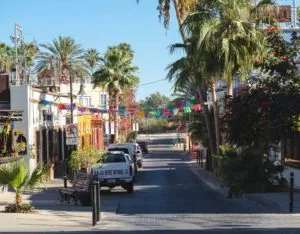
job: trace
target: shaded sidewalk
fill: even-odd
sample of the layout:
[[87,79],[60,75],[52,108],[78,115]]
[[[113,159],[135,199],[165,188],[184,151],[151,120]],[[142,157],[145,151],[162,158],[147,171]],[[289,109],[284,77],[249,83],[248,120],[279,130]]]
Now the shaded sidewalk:
[[[268,212],[277,213],[289,213],[289,192],[272,192],[270,193],[258,193],[244,194],[243,197],[264,207]],[[189,162],[190,167],[192,171],[196,176],[200,178],[202,182],[212,189],[226,196],[228,195],[228,187],[224,184],[220,178],[216,177],[214,173],[205,169],[205,160],[202,167],[198,164],[196,160],[192,160],[191,156],[187,151],[186,157]],[[300,213],[300,191],[295,189],[294,194],[294,206],[293,213]]]
[[[92,207],[76,206],[72,204],[62,203],[59,201],[61,200],[58,189],[63,187],[63,179],[56,179],[49,181],[43,186],[33,191],[24,193],[23,198],[24,203],[31,203],[35,208],[35,213],[4,213],[0,212],[0,223],[1,231],[18,231],[25,232],[23,231],[34,232],[57,231],[73,231],[92,230]],[[118,206],[118,203],[114,201],[110,201],[103,195],[100,202],[101,204],[101,217],[104,218],[111,214],[115,214]],[[13,192],[0,193],[0,211],[3,211],[5,206],[10,203],[14,202],[15,196]]]

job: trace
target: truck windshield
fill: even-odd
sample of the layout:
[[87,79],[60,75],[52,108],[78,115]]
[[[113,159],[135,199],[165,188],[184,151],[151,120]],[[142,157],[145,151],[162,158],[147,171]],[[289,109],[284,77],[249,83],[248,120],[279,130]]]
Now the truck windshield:
[[129,150],[126,148],[109,148],[108,151],[121,151],[125,153],[125,154],[129,154]]
[[103,158],[103,163],[115,163],[126,162],[126,160],[124,156],[124,155],[119,154],[113,155],[108,155],[110,154],[106,155]]

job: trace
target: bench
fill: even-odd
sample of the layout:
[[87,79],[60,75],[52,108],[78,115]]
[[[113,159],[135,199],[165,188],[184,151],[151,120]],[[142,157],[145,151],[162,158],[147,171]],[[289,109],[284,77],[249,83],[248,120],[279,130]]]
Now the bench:
[[90,189],[93,182],[93,175],[85,173],[77,173],[75,179],[72,183],[72,187],[59,189],[59,193],[61,197],[61,201],[64,202],[68,202],[70,205],[71,201],[75,203],[75,205],[78,205],[78,200],[83,205],[91,205],[91,196]]

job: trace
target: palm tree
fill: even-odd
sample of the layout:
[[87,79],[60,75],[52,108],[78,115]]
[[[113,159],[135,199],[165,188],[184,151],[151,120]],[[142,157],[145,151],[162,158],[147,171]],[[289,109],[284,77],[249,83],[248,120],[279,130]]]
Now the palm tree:
[[18,53],[21,57],[20,62],[22,69],[23,67],[22,71],[23,75],[22,76],[24,80],[28,81],[31,70],[31,68],[34,64],[34,59],[37,54],[38,54],[39,50],[39,48],[33,43],[23,43],[20,48]]
[[95,73],[94,72],[94,68],[98,65],[100,60],[101,60],[100,54],[96,49],[92,48],[90,49],[88,49],[85,54],[85,60],[88,64],[91,69],[91,74]]
[[[173,4],[176,14],[176,16],[183,41],[184,43],[186,39],[186,34],[182,26],[184,21],[186,17],[197,3],[200,0],[158,0],[158,4],[157,8],[159,12],[159,19],[162,20],[165,28],[168,29],[170,21],[170,15],[171,4]],[[137,0],[138,3],[141,0]]]
[[[84,77],[88,74],[88,70],[86,65],[84,61],[84,51],[81,45],[76,43],[74,39],[70,37],[64,37],[60,36],[53,40],[52,44],[49,43],[40,45],[48,51],[45,57],[41,58],[38,63],[36,69],[38,72],[51,71],[52,65],[52,59],[55,59],[59,61],[59,76],[61,81],[69,82],[70,86],[71,108],[71,123],[73,123],[73,103],[72,84],[75,78],[80,78]],[[65,81],[62,77],[66,77]]]
[[[175,91],[183,92],[188,95],[192,95],[198,99],[203,109],[204,118],[206,124],[209,141],[209,147],[214,154],[216,151],[216,142],[214,138],[210,117],[209,110],[205,104],[205,91],[207,88],[207,79],[204,72],[204,66],[207,62],[199,53],[195,53],[196,51],[196,44],[194,38],[188,38],[184,44],[175,44],[171,46],[171,53],[172,51],[184,48],[187,54],[173,63],[167,67],[168,71],[167,78],[170,81],[174,80],[175,81],[174,85]],[[209,60],[213,61],[213,59]]]
[[[117,140],[118,135],[117,128],[118,130],[117,115],[116,109],[117,110],[119,103],[119,95],[124,87],[131,87],[135,85],[140,81],[136,74],[138,68],[132,64],[134,53],[129,45],[125,43],[122,43],[116,46],[109,47],[105,53],[103,60],[103,63],[97,71],[93,75],[93,81],[94,87],[101,87],[107,90],[109,94],[110,107],[114,107],[114,111],[115,131],[115,140]],[[108,130],[111,134],[111,125]]]
[[194,19],[196,15],[200,18],[204,11],[209,14],[206,14],[207,20],[201,23],[198,44],[199,51],[207,50],[217,54],[218,58],[218,62],[222,63],[224,68],[224,78],[228,81],[227,92],[228,95],[232,96],[233,92],[233,76],[238,74],[242,77],[246,77],[251,69],[252,69],[255,58],[259,57],[263,48],[263,37],[259,30],[256,29],[252,23],[250,18],[251,14],[251,9],[248,0],[234,1],[236,0],[202,0],[197,6],[197,10],[194,14]]
[[17,208],[21,208],[23,203],[22,196],[24,189],[31,189],[37,186],[41,183],[47,179],[48,172],[48,168],[39,166],[37,166],[31,174],[28,168],[25,164],[26,163],[16,162],[5,164],[0,165],[0,185],[7,186],[14,190],[16,195],[15,200],[15,204]]
[[[250,14],[250,9],[248,5],[248,1],[242,1],[238,4],[234,1],[229,0],[225,1],[213,0],[203,0],[197,4],[195,10],[186,19],[183,26],[189,37],[186,41],[185,49],[187,53],[186,59],[189,65],[188,69],[184,70],[177,70],[180,60],[176,62],[170,67],[175,71],[179,71],[180,75],[177,78],[175,85],[183,87],[189,86],[189,79],[196,80],[194,87],[198,87],[198,95],[201,101],[204,92],[202,91],[207,84],[211,91],[214,110],[215,144],[212,135],[211,126],[209,122],[209,114],[204,110],[206,116],[205,120],[207,125],[210,142],[210,147],[216,145],[215,151],[219,152],[220,137],[219,128],[219,116],[218,105],[216,97],[216,79],[222,78],[223,74],[232,74],[229,79],[229,75],[225,76],[229,82],[228,94],[232,94],[232,75],[239,72],[245,76],[252,66],[255,58],[261,50],[262,46],[257,40],[261,39],[260,34],[257,30],[253,28],[251,23],[247,21],[244,16],[239,15],[240,18],[235,17],[236,12],[243,12],[246,16]],[[169,79],[176,73],[170,70]],[[229,40],[227,35],[222,37],[224,33],[223,30],[230,36]],[[232,20],[236,25],[229,25]],[[236,67],[231,67],[233,62]],[[236,10],[231,11],[234,6]],[[179,47],[176,44],[174,48]],[[235,29],[239,26],[239,30]]]
[[0,73],[2,72],[6,72],[10,71],[11,67],[13,63],[13,59],[12,58],[13,52],[12,48],[7,45],[3,43],[0,43]]

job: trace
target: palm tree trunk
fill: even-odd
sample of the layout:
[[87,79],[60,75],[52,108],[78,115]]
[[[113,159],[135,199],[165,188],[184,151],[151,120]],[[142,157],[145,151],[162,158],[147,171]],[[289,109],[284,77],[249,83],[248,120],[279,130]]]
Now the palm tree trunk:
[[22,202],[22,195],[21,191],[17,190],[16,193],[16,197],[15,201],[17,206],[21,206]]
[[204,103],[203,93],[201,87],[199,87],[197,92],[198,92],[199,97],[199,101],[201,105],[202,109],[203,107],[204,117],[207,129],[209,141],[209,146],[211,150],[211,153],[215,154],[215,143],[214,138],[212,132],[211,122],[210,120],[209,111],[207,107]]
[[227,95],[232,96],[233,96],[233,80],[231,79],[230,78],[227,82]]
[[111,127],[112,115],[113,112],[112,107],[114,106],[113,99],[113,93],[109,93],[109,106],[108,110],[109,122],[108,126],[109,128],[109,142],[110,144],[113,143],[115,142],[111,142],[112,126]]
[[216,139],[216,153],[219,154],[220,137],[219,120],[219,112],[217,99],[216,90],[216,83],[214,78],[213,78],[211,87],[212,93],[212,97],[214,112],[215,131]]
[[115,141],[118,142],[118,136],[119,138],[118,129],[118,124],[119,126],[118,121],[118,112],[119,102],[118,100],[119,96],[117,92],[116,94],[115,101],[116,105],[115,120],[114,119],[115,123],[114,125],[115,129]]
[[[209,141],[211,151],[214,155],[216,147],[215,146],[215,142],[213,137],[212,130],[209,113],[208,109],[204,104],[203,96],[202,87],[199,87],[198,92],[199,96],[199,100],[204,111],[204,116],[207,128]],[[184,19],[181,15],[179,9],[179,1],[181,0],[173,0],[174,8],[175,8],[176,16],[178,22],[181,35],[182,39],[184,44],[186,44],[186,35],[182,26]],[[188,54],[187,50],[186,53]]]
[[174,8],[175,8],[176,16],[179,26],[179,28],[183,42],[184,42],[185,45],[186,42],[186,36],[182,26],[184,19],[181,17],[179,9],[179,0],[173,0]]
[[111,127],[111,111],[110,109],[108,113],[109,117],[109,121],[108,125],[109,129],[108,128],[109,132],[109,143],[114,143],[112,142],[111,141],[111,132],[112,134]]

